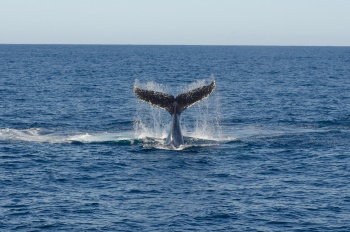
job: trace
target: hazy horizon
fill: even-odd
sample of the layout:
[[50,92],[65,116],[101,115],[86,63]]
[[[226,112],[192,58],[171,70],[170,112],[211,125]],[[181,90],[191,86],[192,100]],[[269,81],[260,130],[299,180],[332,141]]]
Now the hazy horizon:
[[52,45],[52,46],[56,45],[58,46],[62,45],[71,46],[213,46],[232,47],[236,46],[239,47],[350,47],[350,45],[237,45],[233,44],[231,45],[209,44],[99,44],[77,43],[65,43],[67,44],[59,43],[0,43],[0,45],[43,45],[43,46],[47,45]]

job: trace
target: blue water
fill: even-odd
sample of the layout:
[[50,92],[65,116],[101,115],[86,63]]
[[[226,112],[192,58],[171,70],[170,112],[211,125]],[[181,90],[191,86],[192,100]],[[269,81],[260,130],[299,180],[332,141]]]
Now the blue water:
[[[0,231],[350,231],[350,47],[276,47],[222,46],[111,46],[39,45],[0,45]],[[133,85],[176,94],[209,82],[215,78],[218,88],[207,100],[183,112],[182,119],[186,145],[177,151],[163,146],[171,117],[165,112],[138,101],[133,94]]]

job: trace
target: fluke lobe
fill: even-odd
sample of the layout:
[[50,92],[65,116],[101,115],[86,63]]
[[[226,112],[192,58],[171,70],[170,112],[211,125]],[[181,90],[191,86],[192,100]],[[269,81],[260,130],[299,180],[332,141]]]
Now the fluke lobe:
[[160,92],[148,90],[141,89],[134,85],[134,92],[136,96],[143,101],[148,103],[156,107],[163,109],[167,111],[171,114],[172,118],[171,128],[170,129],[169,134],[166,140],[166,145],[171,147],[177,148],[184,144],[183,136],[181,131],[180,118],[181,113],[186,109],[192,106],[202,100],[206,98],[215,90],[216,86],[215,79],[211,84],[197,88],[185,93],[180,94],[175,97],[171,95]]

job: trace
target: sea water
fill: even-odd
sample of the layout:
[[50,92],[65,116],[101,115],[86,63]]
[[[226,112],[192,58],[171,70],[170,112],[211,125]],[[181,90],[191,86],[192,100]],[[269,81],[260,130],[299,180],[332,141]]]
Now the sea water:
[[[21,45],[20,45],[0,45],[0,231],[293,231],[350,231],[350,226],[350,53],[350,47],[180,46]],[[209,83],[215,79],[218,87],[210,97],[182,113],[181,122],[186,145],[176,151],[164,146],[171,118],[168,113],[136,99],[133,93],[134,84],[144,88],[176,95]]]

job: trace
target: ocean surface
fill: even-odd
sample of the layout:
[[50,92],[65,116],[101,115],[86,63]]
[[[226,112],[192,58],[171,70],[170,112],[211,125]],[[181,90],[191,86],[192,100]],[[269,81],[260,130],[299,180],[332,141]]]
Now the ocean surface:
[[[0,45],[0,231],[350,231],[350,47],[271,47],[249,46],[129,46],[67,45]],[[185,145],[175,150],[164,145],[171,118],[169,114],[136,99],[133,93],[133,86],[177,95],[215,80],[217,88],[209,98],[183,112],[181,116]]]

